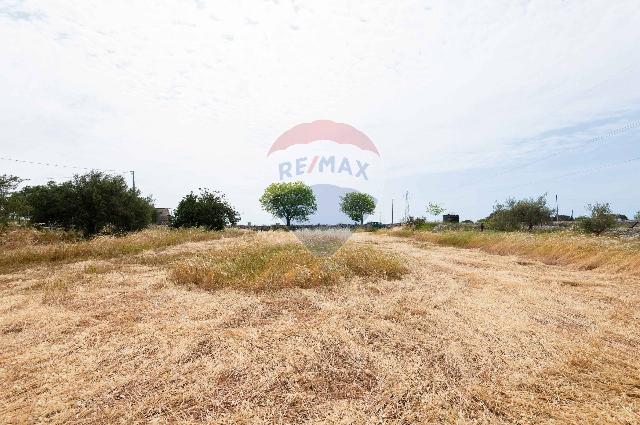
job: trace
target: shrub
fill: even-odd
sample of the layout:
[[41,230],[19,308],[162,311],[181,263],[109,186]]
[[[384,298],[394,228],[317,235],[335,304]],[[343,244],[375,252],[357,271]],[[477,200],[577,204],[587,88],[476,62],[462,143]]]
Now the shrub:
[[616,226],[616,216],[611,211],[609,203],[595,203],[594,205],[590,204],[586,207],[591,213],[590,217],[580,218],[578,222],[580,227],[584,232],[599,235],[605,231]]
[[640,211],[639,211],[634,215],[634,219],[636,220],[639,220],[640,222]]
[[439,224],[436,222],[431,222],[427,221],[424,217],[414,217],[410,216],[406,218],[403,224],[407,227],[413,230],[432,230]]
[[198,196],[192,192],[187,195],[181,200],[172,217],[172,227],[203,227],[212,230],[221,230],[230,225],[235,225],[240,219],[238,212],[226,201],[224,194],[216,191],[210,192],[204,188]]
[[12,201],[13,197],[11,196],[14,190],[15,190],[22,180],[15,176],[3,174],[5,175],[0,175],[0,225],[6,225],[9,221],[14,210]]
[[32,223],[43,223],[52,227],[61,227],[65,229],[77,229],[87,236],[94,235],[108,229],[117,232],[130,231],[143,229],[151,223],[154,211],[151,199],[141,197],[139,191],[129,190],[123,176],[110,175],[99,172],[91,172],[84,175],[75,175],[73,180],[61,183],[50,182],[46,185],[30,186],[24,188],[16,196],[22,198],[27,206],[25,213]]
[[504,204],[498,203],[494,206],[494,210],[485,222],[488,228],[496,230],[509,231],[520,230],[524,225],[530,230],[535,226],[550,223],[552,211],[547,206],[546,196],[544,195],[536,199],[532,198],[518,200],[511,198],[507,199]]

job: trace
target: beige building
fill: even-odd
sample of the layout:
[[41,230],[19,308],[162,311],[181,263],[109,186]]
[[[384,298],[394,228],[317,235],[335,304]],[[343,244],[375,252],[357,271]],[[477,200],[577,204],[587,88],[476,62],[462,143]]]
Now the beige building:
[[155,224],[160,225],[169,225],[170,223],[170,212],[169,208],[155,208],[156,214],[156,220]]

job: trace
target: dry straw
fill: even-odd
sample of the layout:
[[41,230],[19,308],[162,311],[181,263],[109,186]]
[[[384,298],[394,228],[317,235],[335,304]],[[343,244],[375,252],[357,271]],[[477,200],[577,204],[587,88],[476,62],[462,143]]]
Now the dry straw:
[[[58,242],[10,249],[38,253],[15,271],[0,270],[0,423],[94,424],[99,423],[401,423],[521,423],[640,424],[640,323],[640,283],[637,276],[623,270],[607,273],[606,260],[596,271],[558,265],[552,267],[523,257],[492,255],[480,249],[471,250],[366,233],[355,234],[333,257],[312,255],[288,232],[266,232],[229,239],[220,235],[155,230],[129,237],[78,243],[56,262],[46,262],[44,253],[57,249]],[[490,243],[501,254],[520,249],[528,239],[507,235]],[[627,250],[611,241],[610,252]],[[175,265],[184,269],[171,279]],[[488,244],[477,240],[459,245]],[[411,271],[403,275],[398,264]]]

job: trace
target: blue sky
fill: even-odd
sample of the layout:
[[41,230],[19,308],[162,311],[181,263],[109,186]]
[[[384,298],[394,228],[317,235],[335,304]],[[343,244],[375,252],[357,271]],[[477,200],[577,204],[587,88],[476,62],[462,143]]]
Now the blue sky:
[[[0,120],[2,157],[126,172],[135,168],[137,185],[161,206],[174,207],[185,193],[203,186],[224,191],[243,214],[243,221],[272,222],[256,201],[268,182],[266,152],[278,136],[296,124],[322,119],[348,123],[366,133],[378,147],[386,168],[384,193],[376,217],[390,220],[390,199],[396,199],[397,211],[404,211],[403,192],[409,190],[412,215],[422,215],[427,201],[436,201],[465,218],[477,219],[488,214],[496,200],[542,194],[559,195],[561,213],[583,214],[586,202],[610,201],[615,210],[629,215],[640,209],[637,175],[639,151],[640,126],[608,136],[612,131],[640,121],[640,58],[636,47],[640,34],[640,7],[633,0],[543,1],[287,1],[281,0],[230,2],[186,1],[0,1]],[[39,166],[0,160],[0,173],[13,173],[37,183],[68,178],[75,169]]]
[[[509,196],[518,198],[537,197],[547,193],[550,206],[555,207],[555,195],[558,194],[560,214],[579,216],[586,213],[586,203],[609,202],[614,210],[632,217],[640,208],[640,189],[637,184],[640,161],[640,114],[592,122],[577,126],[550,131],[524,141],[519,141],[511,148],[515,151],[525,143],[531,143],[535,151],[523,156],[508,158],[494,165],[468,169],[463,171],[436,173],[423,173],[409,179],[399,179],[392,184],[409,190],[411,211],[415,214],[429,201],[442,203],[452,213],[459,213],[464,218],[476,219],[485,215],[488,203],[502,201]],[[567,141],[564,149],[535,149],[546,140],[554,142],[563,137]],[[400,201],[400,211],[404,211],[403,193],[396,192],[394,198]],[[479,152],[479,156],[492,156],[491,152]],[[627,129],[622,123],[631,123],[632,127]],[[620,129],[613,133],[605,128]]]

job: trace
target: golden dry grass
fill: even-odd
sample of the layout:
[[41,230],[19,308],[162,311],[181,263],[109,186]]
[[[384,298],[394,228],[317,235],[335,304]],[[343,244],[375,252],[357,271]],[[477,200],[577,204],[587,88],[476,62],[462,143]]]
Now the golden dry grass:
[[296,243],[291,234],[268,232],[235,239],[194,242],[173,246],[159,253],[148,251],[132,256],[61,262],[0,274],[0,423],[355,423],[639,423],[640,404],[640,281],[635,275],[548,265],[514,256],[496,256],[480,251],[433,245],[417,246],[404,239],[359,232],[343,251],[356,256],[347,261],[363,263],[357,249],[401,259],[411,272],[395,280],[352,276],[331,285],[248,291],[227,284],[210,291],[172,281],[171,268],[191,258],[244,249],[247,245],[284,247]]
[[408,237],[414,240],[462,248],[477,248],[493,254],[504,255],[520,255],[551,265],[569,265],[584,270],[590,270],[597,269],[610,272],[621,272],[640,276],[640,240],[634,239],[625,240],[613,237],[599,237],[577,234],[573,232],[536,233],[515,232],[511,233],[499,232],[455,231],[436,232],[424,231],[413,231],[405,229],[393,229],[386,234],[397,236]]
[[352,233],[349,229],[338,228],[330,229],[301,229],[293,232],[297,239],[303,243],[313,254],[325,256],[332,255],[345,244],[350,237]]
[[312,288],[334,284],[355,276],[388,279],[398,279],[409,271],[407,267],[397,256],[368,247],[344,245],[330,258],[323,249],[321,255],[314,255],[304,244],[291,242],[278,244],[250,241],[244,243],[228,246],[223,250],[217,249],[178,262],[171,267],[170,276],[176,283],[191,285],[210,290],[228,287],[237,289],[258,290],[271,290],[295,287],[302,288]]
[[100,236],[87,240],[78,240],[71,234],[59,231],[40,231],[28,229],[18,229],[8,232],[0,239],[4,243],[0,244],[0,271],[10,271],[41,263],[49,264],[54,262],[77,261],[84,259],[105,259],[128,255],[135,255],[147,250],[164,248],[188,242],[214,240],[226,237],[237,237],[247,232],[239,230],[229,230],[222,232],[217,232],[200,229],[172,229],[160,227],[150,229],[122,236]]
[[6,227],[0,226],[0,249],[7,250],[34,245],[45,245],[62,242],[75,242],[81,240],[81,234],[76,232],[47,229],[37,229],[32,227],[18,226],[11,225]]

